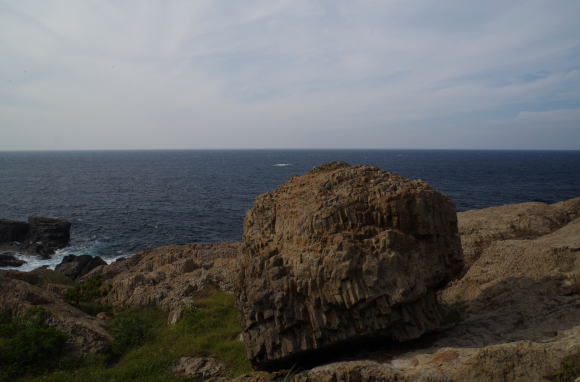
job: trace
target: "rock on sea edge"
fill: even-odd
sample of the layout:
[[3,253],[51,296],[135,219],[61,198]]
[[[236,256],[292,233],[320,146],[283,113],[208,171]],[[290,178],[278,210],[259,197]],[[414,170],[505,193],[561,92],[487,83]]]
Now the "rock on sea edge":
[[307,359],[312,363],[338,346],[353,345],[372,340],[409,341],[438,328],[445,314],[436,297],[436,291],[461,273],[463,259],[454,205],[451,200],[419,180],[409,180],[397,174],[383,171],[373,166],[350,166],[343,162],[330,162],[317,167],[305,175],[294,177],[273,192],[260,195],[245,216],[240,276],[237,282],[236,294],[241,316],[242,334],[251,363],[255,368],[269,370],[291,366]]
[[28,222],[23,222],[5,219],[0,219],[0,246],[6,250],[38,255],[45,257],[49,257],[58,249],[66,247],[70,242],[70,232],[71,224],[68,220],[45,217],[32,216],[28,218]]
[[68,255],[63,258],[60,264],[56,265],[55,271],[61,273],[70,278],[74,280],[88,273],[95,268],[107,264],[103,259],[98,256],[84,255]]

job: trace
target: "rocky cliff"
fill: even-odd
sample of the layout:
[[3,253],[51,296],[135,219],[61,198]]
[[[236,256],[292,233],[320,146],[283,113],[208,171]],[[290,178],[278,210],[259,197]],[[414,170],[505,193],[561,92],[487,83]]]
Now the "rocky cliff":
[[410,180],[371,166],[351,166],[337,161],[320,166],[303,176],[293,178],[273,192],[259,196],[245,217],[240,277],[236,291],[242,322],[243,336],[250,359],[256,368],[267,369],[314,361],[339,347],[369,341],[408,341],[440,326],[444,314],[434,294],[464,268],[454,206],[450,199],[418,180]]

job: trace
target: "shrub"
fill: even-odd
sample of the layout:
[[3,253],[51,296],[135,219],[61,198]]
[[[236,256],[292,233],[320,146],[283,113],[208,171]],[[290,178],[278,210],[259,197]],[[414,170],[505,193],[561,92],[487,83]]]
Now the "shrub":
[[574,382],[580,375],[580,352],[566,358],[562,361],[561,368],[554,373],[549,379],[555,382]]
[[66,334],[45,324],[46,312],[40,308],[31,308],[21,317],[13,318],[11,313],[5,311],[0,314],[0,381],[12,381],[17,375],[38,373],[54,367],[59,359],[63,356],[67,339]]
[[110,286],[103,286],[103,279],[101,275],[98,275],[82,283],[76,285],[68,289],[65,293],[64,297],[66,301],[82,310],[86,313],[93,315],[103,311],[109,311],[110,308],[98,302],[98,298],[105,296],[109,291]]
[[118,359],[129,350],[141,345],[152,336],[152,329],[159,320],[159,313],[152,308],[131,308],[116,314],[109,324],[108,329],[113,336],[114,340],[111,346],[112,359]]

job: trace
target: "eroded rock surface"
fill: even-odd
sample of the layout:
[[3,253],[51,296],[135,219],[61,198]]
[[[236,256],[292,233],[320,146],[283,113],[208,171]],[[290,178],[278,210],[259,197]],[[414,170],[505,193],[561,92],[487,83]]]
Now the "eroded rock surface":
[[169,313],[169,322],[174,323],[178,321],[186,307],[193,305],[195,300],[204,293],[214,290],[233,291],[233,281],[238,272],[237,261],[239,254],[239,243],[218,243],[214,244],[191,244],[166,246],[141,252],[132,257],[105,266],[97,267],[83,278],[87,278],[100,273],[110,286],[110,291],[104,298],[104,302],[115,306],[125,306],[134,305],[141,306],[154,305]]
[[[528,203],[470,211],[459,214],[460,230],[488,238],[486,244],[463,277],[441,292],[441,300],[458,308],[460,313],[454,328],[431,335],[405,349],[397,349],[388,345],[372,354],[361,354],[358,361],[335,362],[300,373],[295,377],[296,381],[370,382],[409,381],[499,382],[522,381],[548,381],[562,366],[564,359],[580,359],[580,233],[580,198],[550,205]],[[256,381],[283,381],[282,377],[273,374],[259,377]],[[554,224],[554,210],[564,211],[562,220]],[[466,230],[462,223],[473,226],[473,222],[477,222],[478,230]],[[531,206],[536,213],[525,214]],[[253,381],[250,375],[242,381]],[[493,236],[484,232],[489,229]]]
[[471,265],[492,242],[510,239],[533,239],[550,233],[562,227],[580,216],[580,197],[549,205],[538,202],[532,202],[467,211],[458,213],[458,223],[466,264]]
[[452,201],[419,180],[410,180],[371,166],[349,166],[342,162],[333,162],[316,168],[306,175],[293,178],[271,193],[261,195],[246,215],[244,223],[243,252],[237,297],[241,315],[243,335],[249,358],[256,368],[267,369],[291,365],[303,356],[314,358],[313,352],[355,342],[380,338],[397,341],[411,340],[439,327],[443,314],[434,293],[462,271],[463,263],[455,210]]

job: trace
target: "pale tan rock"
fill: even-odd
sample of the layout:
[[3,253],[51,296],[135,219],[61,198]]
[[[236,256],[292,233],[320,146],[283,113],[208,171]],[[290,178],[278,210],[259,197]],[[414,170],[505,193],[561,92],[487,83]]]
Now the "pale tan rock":
[[227,369],[225,365],[214,358],[208,357],[197,357],[185,356],[180,358],[177,364],[172,369],[173,373],[210,382],[221,382],[226,381],[225,375],[227,371]]
[[242,322],[243,335],[249,358],[255,367],[269,369],[285,365],[289,367],[300,357],[316,357],[315,350],[323,351],[335,345],[376,338],[404,341],[416,338],[439,327],[443,314],[434,292],[459,273],[463,265],[454,206],[450,199],[436,191],[420,180],[410,180],[371,166],[349,166],[338,161],[318,167],[304,176],[293,178],[273,192],[259,196],[245,217],[239,286],[236,290]]
[[239,243],[217,243],[215,244],[193,244],[165,246],[141,252],[130,258],[97,268],[83,278],[85,280],[98,274],[102,275],[110,287],[108,294],[103,298],[103,302],[115,306],[128,306],[132,305],[143,306],[154,305],[169,313],[168,322],[172,324],[178,321],[186,308],[193,305],[196,299],[213,290],[233,291],[233,282],[238,272]]
[[580,197],[549,205],[544,203],[533,202],[502,206],[462,212],[458,213],[458,223],[466,264],[471,265],[490,244],[496,241],[511,239],[532,239],[555,231],[580,216]]
[[[513,233],[504,238],[500,235],[488,242],[466,274],[440,293],[442,300],[459,308],[463,319],[449,330],[431,336],[423,341],[412,345],[412,350],[401,351],[386,342],[384,349],[353,362],[336,362],[310,370],[296,376],[298,381],[331,381],[335,382],[370,381],[414,381],[443,380],[459,382],[535,382],[545,381],[562,367],[562,362],[570,357],[580,357],[580,289],[577,282],[580,272],[580,218],[576,217],[580,209],[580,198],[551,205],[543,211],[552,217],[554,207],[562,208],[566,215],[564,222],[543,231],[534,227],[535,233],[513,238]],[[501,223],[496,217],[498,208],[469,211],[471,221],[479,221],[481,230],[486,227],[485,219],[491,219],[489,225],[496,232],[514,232],[514,219],[507,218]],[[501,207],[506,216],[515,216],[528,208],[527,204]],[[529,218],[537,223],[544,220],[536,208],[536,214]],[[526,215],[522,214],[518,219],[522,225],[532,226],[526,222]]]
[[18,316],[23,314],[31,308],[40,307],[46,311],[48,317],[46,321],[47,325],[63,331],[69,336],[68,343],[70,351],[77,355],[84,355],[99,352],[107,349],[112,339],[111,335],[105,330],[103,321],[91,316],[64,302],[60,295],[12,276],[19,276],[14,272],[0,272],[0,309],[7,310]]

